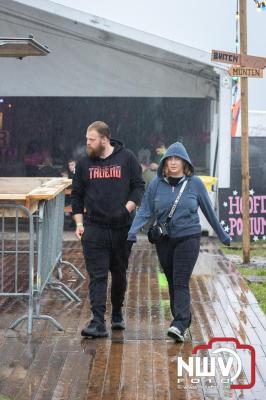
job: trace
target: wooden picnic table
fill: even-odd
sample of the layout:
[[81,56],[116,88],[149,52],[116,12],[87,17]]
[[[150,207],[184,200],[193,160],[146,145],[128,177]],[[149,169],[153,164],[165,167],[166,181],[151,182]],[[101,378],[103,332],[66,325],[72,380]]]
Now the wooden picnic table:
[[[71,185],[71,179],[64,178],[34,177],[0,177],[0,203],[11,204],[9,203],[19,204],[29,209],[31,213],[37,211],[39,200],[50,200],[54,198],[68,187]],[[13,210],[5,210],[5,216],[14,216]]]

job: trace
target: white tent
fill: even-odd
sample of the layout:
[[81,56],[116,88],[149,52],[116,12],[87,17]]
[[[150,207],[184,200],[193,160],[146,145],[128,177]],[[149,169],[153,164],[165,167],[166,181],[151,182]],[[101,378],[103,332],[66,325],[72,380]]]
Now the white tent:
[[219,187],[230,187],[230,167],[231,147],[230,126],[231,84],[225,68],[211,63],[209,53],[143,32],[44,0],[26,0],[22,1],[0,0],[1,37],[26,37],[31,34],[37,40],[48,47],[51,53],[45,57],[29,57],[22,60],[1,58],[0,63],[1,84],[0,96],[80,96],[157,97],[206,98],[210,100],[211,118],[210,171],[214,171],[216,144],[219,139],[219,147],[216,174],[219,178]]

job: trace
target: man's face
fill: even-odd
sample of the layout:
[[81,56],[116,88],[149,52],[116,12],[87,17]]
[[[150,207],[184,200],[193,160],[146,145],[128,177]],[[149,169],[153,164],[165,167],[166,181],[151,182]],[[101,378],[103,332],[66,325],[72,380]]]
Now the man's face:
[[89,157],[93,158],[95,157],[99,157],[103,155],[105,148],[106,140],[105,138],[101,138],[100,134],[94,129],[92,129],[87,131],[86,135],[87,145],[87,150]]
[[157,155],[162,156],[165,154],[166,150],[165,146],[163,145],[161,145],[155,149]]
[[75,170],[75,163],[76,165],[75,161],[70,161],[68,164],[69,170],[72,172],[76,171]]

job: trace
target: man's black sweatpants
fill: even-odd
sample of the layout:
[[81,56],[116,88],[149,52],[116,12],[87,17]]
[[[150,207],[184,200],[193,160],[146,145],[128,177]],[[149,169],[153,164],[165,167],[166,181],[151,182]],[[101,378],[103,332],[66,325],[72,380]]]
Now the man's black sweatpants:
[[84,234],[82,236],[82,244],[86,267],[90,279],[89,286],[89,295],[91,308],[94,320],[100,323],[104,323],[104,316],[106,309],[108,274],[110,270],[112,279],[111,290],[112,315],[116,315],[120,312],[123,305],[124,298],[127,285],[128,249],[127,244],[127,236],[129,227],[114,229],[107,226],[94,223],[89,223],[85,228]]

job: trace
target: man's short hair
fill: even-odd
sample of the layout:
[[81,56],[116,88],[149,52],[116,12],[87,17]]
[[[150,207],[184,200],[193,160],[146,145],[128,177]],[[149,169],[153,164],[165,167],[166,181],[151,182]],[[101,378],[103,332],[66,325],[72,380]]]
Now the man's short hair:
[[99,133],[101,137],[105,137],[109,139],[111,138],[110,128],[109,127],[105,122],[101,121],[96,121],[94,122],[88,126],[87,131],[94,129]]

